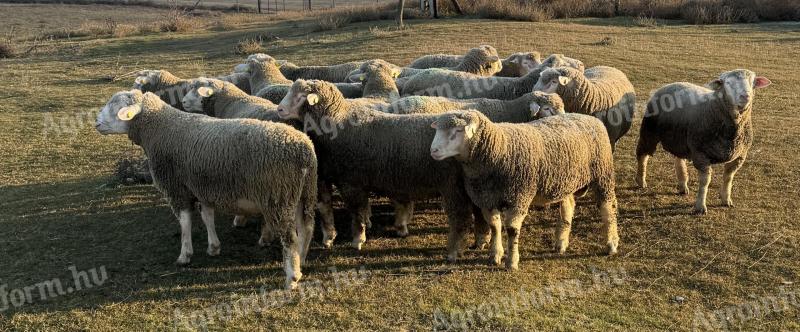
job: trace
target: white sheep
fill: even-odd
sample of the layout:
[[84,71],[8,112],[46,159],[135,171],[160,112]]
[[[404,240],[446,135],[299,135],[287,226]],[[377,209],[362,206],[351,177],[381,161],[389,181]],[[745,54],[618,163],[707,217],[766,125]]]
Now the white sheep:
[[207,228],[209,241],[208,255],[218,255],[220,250],[219,240],[214,229],[214,211],[219,210],[245,215],[263,215],[264,226],[273,229],[282,239],[286,288],[294,289],[301,277],[301,262],[305,260],[313,233],[317,183],[317,164],[313,144],[307,136],[284,124],[247,119],[216,119],[203,115],[183,112],[169,106],[152,93],[143,94],[138,90],[116,92],[98,115],[96,127],[101,134],[126,134],[134,144],[141,146],[149,159],[155,186],[165,195],[181,225],[181,253],[176,262],[181,265],[188,264],[193,253],[191,234],[191,216],[197,202],[201,204],[201,216]]
[[465,188],[473,203],[480,207],[492,231],[491,250],[491,262],[500,265],[503,256],[502,233],[503,226],[508,233],[508,256],[505,263],[508,269],[518,269],[519,254],[518,245],[521,227],[531,205],[540,205],[561,202],[561,217],[556,234],[556,250],[561,254],[567,249],[575,205],[575,194],[588,187],[593,190],[600,207],[600,214],[604,224],[608,254],[616,254],[618,245],[613,156],[605,128],[599,120],[584,115],[568,114],[550,117],[524,124],[495,124],[478,111],[457,111],[441,115],[431,126],[437,131],[430,147],[430,154],[436,160],[443,161],[452,158],[459,162],[463,171]]
[[723,182],[720,191],[720,197],[724,206],[733,207],[731,196],[732,182],[735,174],[745,161],[753,141],[752,112],[756,89],[767,87],[771,84],[770,80],[744,68],[723,73],[704,87],[685,82],[669,84],[656,91],[649,100],[642,124],[636,152],[638,163],[636,182],[641,187],[646,189],[646,170],[649,157],[653,155],[659,143],[668,152],[677,158],[675,162],[679,193],[688,194],[688,178],[686,160],[690,159],[699,173],[699,186],[693,211],[696,215],[707,213],[706,199],[712,173],[711,164],[724,164]]

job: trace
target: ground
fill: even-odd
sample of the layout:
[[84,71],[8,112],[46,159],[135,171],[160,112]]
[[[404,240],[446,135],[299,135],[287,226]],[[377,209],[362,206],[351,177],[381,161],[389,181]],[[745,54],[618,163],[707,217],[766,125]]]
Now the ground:
[[[65,285],[73,285],[73,270],[97,273],[93,287],[41,300],[36,289],[30,302],[0,311],[0,330],[185,330],[204,324],[211,330],[417,330],[474,328],[496,330],[683,330],[724,326],[712,316],[714,311],[729,312],[728,328],[747,330],[800,330],[798,307],[786,305],[747,315],[747,305],[796,291],[800,276],[797,216],[800,176],[796,171],[800,138],[797,60],[800,56],[800,23],[705,26],[670,24],[653,28],[630,27],[631,19],[592,19],[538,23],[449,19],[409,21],[412,31],[368,30],[370,26],[389,27],[392,22],[360,22],[334,31],[310,32],[313,24],[303,21],[267,22],[232,31],[162,34],[75,42],[57,53],[20,59],[0,60],[0,143],[0,272],[0,310],[6,291],[21,290],[57,278]],[[430,53],[459,53],[478,44],[492,44],[504,55],[518,51],[537,50],[545,54],[560,53],[583,60],[587,66],[611,65],[627,73],[639,94],[639,118],[650,91],[675,80],[704,83],[723,71],[745,67],[771,79],[774,85],[758,91],[753,118],[756,133],[754,145],[733,186],[734,209],[719,206],[720,170],[713,177],[708,216],[691,216],[692,197],[677,196],[671,158],[660,150],[652,160],[647,191],[634,188],[634,151],[639,124],[621,141],[615,154],[621,243],[619,255],[606,258],[597,208],[587,198],[579,201],[570,249],[562,257],[551,252],[556,209],[532,212],[522,230],[520,271],[510,272],[489,266],[486,251],[469,251],[456,264],[445,261],[446,221],[436,202],[420,204],[406,239],[396,238],[386,229],[391,223],[391,207],[384,201],[376,201],[374,222],[363,251],[349,249],[348,215],[339,208],[336,215],[341,235],[332,250],[321,249],[319,233],[303,271],[306,291],[277,300],[269,294],[270,303],[220,319],[217,309],[283,286],[280,252],[274,248],[259,248],[256,221],[241,230],[230,227],[231,216],[216,216],[223,254],[214,258],[205,254],[205,230],[197,218],[194,230],[194,257],[190,268],[173,265],[180,248],[178,224],[158,192],[149,185],[117,186],[110,183],[116,160],[142,154],[126,137],[102,137],[92,127],[95,114],[114,92],[130,88],[131,78],[111,82],[108,78],[137,69],[167,69],[183,78],[226,73],[244,57],[233,52],[237,40],[261,33],[281,37],[265,47],[271,56],[304,64],[330,64],[375,57],[401,64]],[[691,169],[690,189],[696,190],[696,173]]]

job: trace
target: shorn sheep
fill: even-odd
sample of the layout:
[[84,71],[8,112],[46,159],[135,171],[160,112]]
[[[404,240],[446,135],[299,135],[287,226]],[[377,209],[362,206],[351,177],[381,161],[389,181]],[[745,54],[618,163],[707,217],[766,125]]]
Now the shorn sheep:
[[636,96],[634,87],[623,72],[613,67],[599,66],[588,69],[584,72],[568,67],[546,69],[540,76],[533,90],[558,94],[563,99],[566,111],[570,113],[590,114],[600,119],[606,127],[612,146],[615,147],[617,141],[629,131],[635,115]]
[[421,95],[440,96],[459,99],[484,98],[509,100],[517,98],[531,92],[534,86],[539,79],[541,72],[548,68],[575,65],[581,70],[583,66],[581,62],[564,56],[560,54],[552,54],[537,67],[522,77],[481,77],[466,73],[447,71],[436,69],[431,69],[409,78],[403,85],[399,87],[403,95]]
[[345,99],[333,84],[327,82],[298,80],[279,106],[278,111],[284,118],[316,123],[328,122],[333,131],[317,130],[306,131],[315,143],[320,167],[320,180],[329,181],[339,188],[343,200],[352,216],[353,247],[360,249],[366,240],[365,226],[370,215],[369,192],[390,198],[397,203],[396,225],[406,224],[413,211],[412,201],[441,196],[450,226],[448,241],[448,257],[455,260],[463,247],[463,239],[472,223],[472,206],[464,189],[458,165],[454,162],[436,162],[430,158],[428,151],[435,132],[428,127],[436,119],[436,115],[419,114],[411,115],[395,115],[377,111]]
[[219,255],[220,245],[214,226],[214,211],[221,210],[237,214],[263,215],[264,227],[272,228],[281,238],[287,289],[295,289],[301,277],[301,262],[305,260],[313,233],[317,183],[317,164],[313,144],[307,136],[285,124],[246,119],[216,119],[203,115],[183,112],[169,106],[152,93],[143,94],[138,90],[117,92],[99,113],[96,128],[101,134],[127,134],[132,142],[142,147],[149,159],[155,186],[165,195],[181,226],[181,251],[177,264],[188,264],[193,253],[191,234],[192,226],[191,216],[197,202],[201,207],[201,216],[208,232],[208,255]]
[[413,114],[417,113],[432,114],[444,113],[449,111],[473,109],[482,113],[494,122],[522,123],[553,115],[564,114],[564,103],[558,95],[536,91],[512,100],[502,100],[482,98],[461,100],[442,97],[416,96],[411,96],[400,98],[384,108],[386,112],[398,114]]
[[743,164],[753,141],[752,115],[756,89],[767,87],[771,84],[769,79],[757,75],[749,70],[739,69],[723,73],[704,87],[685,82],[669,84],[656,91],[649,100],[640,131],[640,135],[636,151],[638,166],[636,181],[641,188],[647,187],[646,174],[648,158],[653,155],[659,142],[667,152],[676,157],[675,164],[678,181],[678,193],[688,194],[688,177],[686,159],[691,160],[699,175],[699,186],[693,211],[696,215],[707,213],[706,198],[714,164],[724,164],[724,173],[720,193],[723,206],[733,207],[731,192],[734,175]]
[[433,159],[444,161],[452,157],[462,165],[466,190],[473,203],[480,207],[492,231],[490,246],[492,264],[500,265],[503,256],[502,227],[507,231],[509,252],[505,264],[508,269],[518,269],[519,253],[518,246],[521,227],[531,204],[540,205],[561,202],[561,217],[555,236],[556,250],[561,254],[567,249],[575,205],[575,193],[587,187],[593,190],[600,207],[600,214],[604,224],[608,254],[616,254],[618,245],[613,157],[604,125],[595,118],[577,114],[555,116],[524,124],[496,124],[477,111],[458,111],[441,115],[431,126],[437,130],[430,147],[430,153]]

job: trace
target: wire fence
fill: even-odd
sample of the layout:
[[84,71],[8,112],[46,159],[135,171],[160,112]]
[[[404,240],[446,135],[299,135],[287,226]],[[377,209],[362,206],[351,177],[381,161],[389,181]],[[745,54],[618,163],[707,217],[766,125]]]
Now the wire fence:
[[[261,13],[287,11],[317,10],[322,9],[334,8],[338,6],[357,6],[381,4],[396,3],[396,0],[239,0],[211,0],[199,2],[201,5],[210,6],[223,6],[233,8],[239,8],[245,11],[257,11],[260,4]],[[197,0],[179,0],[180,5],[192,6]]]

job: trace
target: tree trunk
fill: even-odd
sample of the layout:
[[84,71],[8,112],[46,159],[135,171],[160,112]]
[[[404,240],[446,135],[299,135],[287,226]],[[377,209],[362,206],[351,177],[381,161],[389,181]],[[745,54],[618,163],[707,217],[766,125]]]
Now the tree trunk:
[[257,3],[257,10],[260,15],[262,13],[261,6],[261,0],[258,0]]
[[397,17],[396,19],[398,27],[403,28],[404,25],[403,20],[403,13],[405,2],[405,0],[399,0],[398,5],[397,13]]
[[614,0],[614,12],[616,16],[620,16],[621,14],[621,0]]

